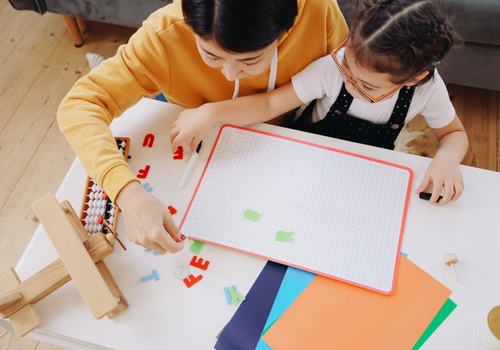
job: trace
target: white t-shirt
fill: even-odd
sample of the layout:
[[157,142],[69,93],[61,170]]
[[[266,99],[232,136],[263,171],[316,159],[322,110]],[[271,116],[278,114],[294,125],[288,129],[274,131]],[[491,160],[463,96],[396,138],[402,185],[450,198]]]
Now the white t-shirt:
[[[295,91],[300,100],[305,104],[318,99],[312,114],[312,122],[316,122],[324,118],[339,95],[343,83],[342,76],[336,66],[332,57],[328,55],[315,61],[291,79]],[[446,86],[436,70],[434,74],[434,78],[421,86],[416,87],[410,106],[405,123],[408,122],[418,114],[423,115],[428,125],[434,129],[445,127],[452,122],[455,116],[455,110],[450,101]],[[386,124],[389,120],[397,100],[398,92],[388,99],[375,103],[368,103],[355,97],[347,113],[351,116],[370,121],[375,124]],[[342,63],[344,48],[337,53],[337,59]]]

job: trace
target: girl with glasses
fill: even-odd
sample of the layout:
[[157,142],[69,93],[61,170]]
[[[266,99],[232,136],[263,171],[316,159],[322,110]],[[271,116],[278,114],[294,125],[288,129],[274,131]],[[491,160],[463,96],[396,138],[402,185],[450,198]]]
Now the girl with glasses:
[[418,114],[423,115],[439,142],[439,148],[416,193],[424,192],[433,183],[433,189],[430,203],[435,203],[445,188],[440,204],[456,201],[462,194],[464,186],[459,166],[468,149],[468,140],[462,124],[458,118],[450,101],[445,84],[437,72],[436,67],[454,45],[461,41],[448,20],[436,5],[429,1],[411,0],[367,0],[360,4],[354,16],[349,37],[331,54],[317,60],[292,78],[292,82],[270,92],[223,102],[206,104],[196,109],[183,111],[173,126],[170,136],[174,150],[185,138],[193,137],[191,149],[195,148],[211,125],[216,122],[231,122],[241,124],[250,124],[267,121],[304,104],[310,103],[300,117],[289,120],[285,125],[296,129],[389,149],[394,149],[394,143],[403,126]]

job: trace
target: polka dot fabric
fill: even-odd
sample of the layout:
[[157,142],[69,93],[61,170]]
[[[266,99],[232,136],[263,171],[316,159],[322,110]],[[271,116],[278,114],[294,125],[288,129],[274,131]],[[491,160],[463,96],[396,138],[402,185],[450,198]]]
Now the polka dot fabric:
[[414,87],[401,89],[395,106],[392,112],[391,117],[388,123],[380,125],[348,115],[347,112],[354,98],[347,91],[344,83],[339,95],[327,114],[321,121],[311,124],[310,121],[315,102],[311,103],[304,111],[301,116],[292,127],[292,128],[304,131],[378,147],[393,150],[395,141],[403,127],[414,92]]

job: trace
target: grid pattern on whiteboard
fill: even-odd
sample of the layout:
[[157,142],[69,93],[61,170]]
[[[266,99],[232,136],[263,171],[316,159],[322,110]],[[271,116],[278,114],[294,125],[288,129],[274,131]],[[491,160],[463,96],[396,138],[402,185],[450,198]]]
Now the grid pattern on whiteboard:
[[[411,170],[275,136],[237,127],[224,126],[182,224],[182,232],[188,236],[265,257],[269,259],[356,284],[385,293],[392,289],[406,206]],[[275,236],[278,231],[293,232],[293,242],[276,241]],[[245,210],[252,210],[262,215],[255,223],[244,216]]]

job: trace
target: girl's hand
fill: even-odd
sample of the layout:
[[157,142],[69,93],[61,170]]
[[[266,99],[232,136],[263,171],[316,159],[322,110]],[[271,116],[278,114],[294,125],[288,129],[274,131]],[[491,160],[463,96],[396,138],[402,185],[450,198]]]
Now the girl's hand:
[[455,201],[459,199],[464,189],[464,181],[458,165],[452,161],[448,162],[441,160],[434,159],[427,170],[425,174],[422,182],[415,192],[418,194],[426,190],[432,182],[433,185],[433,189],[431,197],[429,201],[432,204],[436,202],[441,194],[443,186],[444,188],[443,198],[439,202],[439,204],[445,204],[451,201]]
[[180,232],[167,209],[154,197],[147,192],[138,182],[132,181],[125,186],[120,192],[116,200],[116,204],[120,207],[124,217],[127,236],[131,242],[156,251],[161,254],[167,252],[176,253],[182,250],[184,246],[184,236]]
[[188,109],[183,111],[179,114],[178,118],[173,124],[170,134],[170,139],[172,146],[172,152],[176,151],[178,146],[185,140],[192,137],[190,148],[192,152],[195,152],[198,145],[206,133],[215,122],[210,116],[208,105],[204,105],[195,109]]

